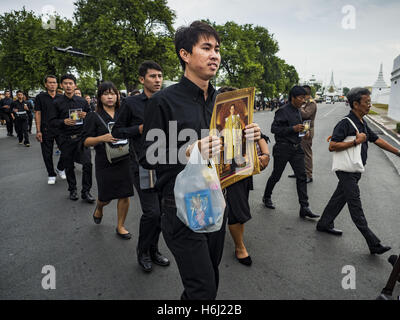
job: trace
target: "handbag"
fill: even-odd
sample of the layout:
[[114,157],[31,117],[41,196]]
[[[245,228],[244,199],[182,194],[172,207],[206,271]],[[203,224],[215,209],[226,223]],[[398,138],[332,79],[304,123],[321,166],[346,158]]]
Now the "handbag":
[[[109,142],[105,142],[104,144],[107,158],[110,163],[116,163],[129,157],[129,143],[120,144],[118,143],[114,144]],[[111,135],[111,132],[105,122],[98,113],[95,112],[95,113],[107,129],[107,130]]]
[[[361,155],[361,148],[362,144],[351,147],[345,150],[341,151],[337,151],[333,153],[332,171],[337,172],[335,171],[354,172],[352,173],[359,172],[364,172],[365,170],[362,160]],[[348,136],[342,141],[347,142],[352,141],[357,137],[355,136]],[[347,117],[345,117],[353,126],[355,128],[357,133],[359,133],[359,131],[352,120]]]

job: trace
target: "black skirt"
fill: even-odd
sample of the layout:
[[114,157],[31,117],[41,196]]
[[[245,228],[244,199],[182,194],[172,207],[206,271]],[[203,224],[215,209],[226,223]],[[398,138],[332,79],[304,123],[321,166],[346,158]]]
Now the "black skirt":
[[249,192],[253,187],[253,181],[251,176],[247,178],[242,180],[226,188],[227,191],[226,196],[226,210],[228,214],[228,225],[232,225],[238,223],[243,224],[251,219],[250,209],[249,202]]
[[106,165],[104,161],[96,161],[96,167],[95,171],[98,189],[98,200],[104,202],[110,201],[114,199],[118,199],[130,197],[134,195],[133,184],[130,168],[130,158],[118,162],[114,164],[108,163]]

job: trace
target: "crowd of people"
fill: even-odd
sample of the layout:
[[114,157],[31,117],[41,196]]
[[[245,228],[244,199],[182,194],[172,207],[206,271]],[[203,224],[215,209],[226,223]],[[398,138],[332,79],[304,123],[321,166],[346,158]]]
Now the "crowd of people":
[[[251,219],[249,192],[253,187],[252,178],[242,179],[224,190],[226,209],[221,230],[210,233],[197,233],[186,226],[176,215],[177,210],[174,195],[175,178],[186,166],[182,163],[149,161],[147,155],[157,141],[148,138],[150,131],[161,130],[167,137],[162,149],[167,155],[166,159],[178,159],[179,149],[185,148],[186,158],[198,147],[204,159],[211,159],[219,153],[222,147],[220,138],[216,136],[201,136],[202,130],[209,128],[217,93],[235,90],[235,88],[222,88],[217,91],[209,82],[217,73],[221,60],[219,34],[206,23],[196,21],[189,26],[179,28],[175,35],[175,49],[184,72],[180,82],[162,90],[163,74],[161,66],[153,61],[144,61],[139,69],[139,80],[143,87],[143,92],[134,92],[124,99],[113,83],[107,81],[100,84],[94,100],[77,89],[75,77],[69,73],[59,78],[63,94],[58,93],[57,76],[47,75],[44,80],[46,90],[35,98],[36,139],[40,142],[43,159],[48,175],[48,184],[55,184],[57,175],[67,180],[69,197],[73,201],[79,200],[74,163],[82,164],[82,181],[81,198],[95,205],[92,217],[95,224],[101,224],[105,207],[113,200],[117,200],[117,219],[116,235],[123,240],[131,240],[131,234],[124,226],[135,187],[142,210],[137,247],[137,262],[145,272],[151,272],[154,264],[165,267],[170,265],[170,260],[159,251],[158,244],[161,233],[177,264],[184,289],[181,299],[216,299],[219,281],[219,267],[223,250],[227,223],[235,246],[235,257],[239,263],[250,267],[252,260],[244,244],[244,224]],[[294,86],[289,93],[289,99],[282,106],[279,101],[271,102],[270,109],[277,108],[271,130],[275,137],[275,144],[272,149],[273,169],[266,185],[262,201],[268,209],[275,209],[272,194],[288,162],[294,171],[300,208],[299,216],[304,219],[315,219],[321,217],[311,211],[307,191],[307,184],[312,182],[312,140],[317,109],[308,86]],[[341,236],[342,232],[334,227],[334,221],[347,202],[351,218],[366,240],[371,254],[381,254],[389,250],[369,228],[362,208],[358,183],[362,173],[336,171],[339,182],[317,225],[319,231]],[[369,90],[355,87],[347,96],[351,109],[348,116],[355,124],[354,128],[346,118],[339,122],[333,132],[329,150],[335,152],[361,145],[362,162],[366,165],[368,141],[399,156],[400,151],[375,135],[362,118],[368,113],[371,101]],[[13,135],[10,123],[14,122],[19,141],[29,147],[29,113],[32,109],[21,91],[17,91],[17,100],[13,102],[7,90],[1,102],[2,117],[7,123],[8,135]],[[254,122],[244,127],[244,134],[247,140],[256,142],[261,171],[268,166],[271,156],[268,145],[269,139]],[[170,122],[176,123],[178,131],[191,129],[197,133],[198,139],[191,143],[187,140],[171,141]],[[90,147],[95,149],[95,173],[98,193],[96,198],[91,194],[93,170]],[[55,169],[53,163],[54,141],[62,153]],[[310,129],[303,138],[299,133],[305,131],[304,120],[311,120]],[[354,136],[353,140],[344,142],[348,136]],[[264,102],[255,108],[265,108]],[[146,186],[143,181],[151,181]]]

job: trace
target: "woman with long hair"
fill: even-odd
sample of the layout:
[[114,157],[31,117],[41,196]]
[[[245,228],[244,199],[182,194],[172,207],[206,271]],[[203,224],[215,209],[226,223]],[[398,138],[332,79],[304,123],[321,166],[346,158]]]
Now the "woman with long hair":
[[110,163],[107,158],[105,143],[116,143],[118,140],[111,135],[112,126],[115,122],[120,112],[120,104],[119,93],[113,82],[104,82],[98,87],[97,98],[98,103],[95,112],[88,113],[85,120],[83,131],[83,141],[85,147],[94,146],[96,152],[95,163],[95,170],[98,189],[98,196],[97,205],[93,215],[94,222],[100,225],[103,215],[103,208],[114,199],[118,199],[117,206],[117,211],[118,223],[116,231],[117,235],[123,239],[131,239],[131,234],[125,229],[124,225],[129,207],[129,197],[133,196],[133,182],[130,174],[129,159],[129,155],[117,162]]

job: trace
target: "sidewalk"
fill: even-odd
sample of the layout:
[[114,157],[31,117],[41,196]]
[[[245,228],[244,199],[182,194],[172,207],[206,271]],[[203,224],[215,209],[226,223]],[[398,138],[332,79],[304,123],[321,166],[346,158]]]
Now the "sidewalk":
[[[395,141],[395,146],[400,147],[400,135],[396,131],[396,126],[398,122],[394,120],[387,116],[388,110],[386,109],[376,107],[372,106],[371,110],[378,114],[371,114],[367,115],[367,118],[380,129],[381,129],[384,134],[389,137],[391,141],[389,141],[392,145]],[[397,171],[400,176],[400,161],[399,157],[391,153],[384,151],[385,154],[389,160],[393,165]]]

